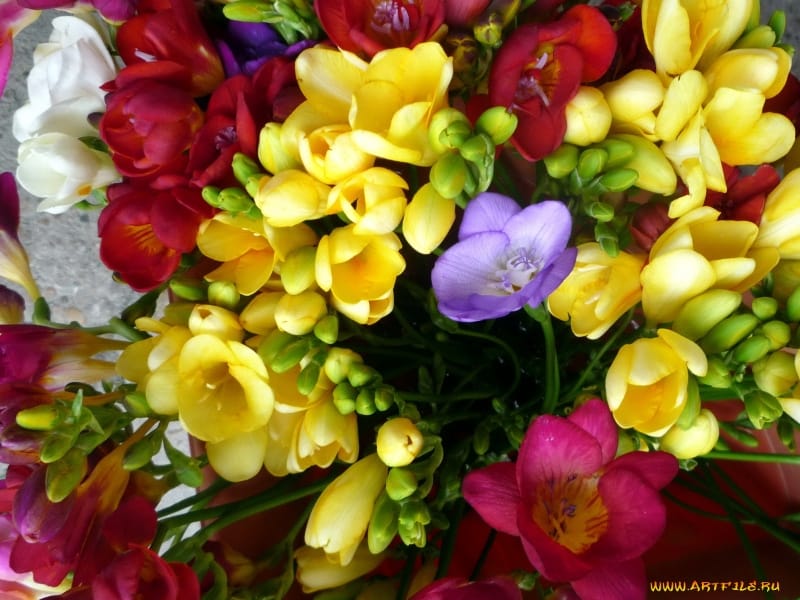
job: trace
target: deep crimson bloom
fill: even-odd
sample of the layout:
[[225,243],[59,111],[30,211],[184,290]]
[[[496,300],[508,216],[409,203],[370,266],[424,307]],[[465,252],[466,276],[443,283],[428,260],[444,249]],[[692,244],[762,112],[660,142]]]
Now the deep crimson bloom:
[[[577,5],[566,12],[559,20],[545,24],[529,23],[520,26],[510,35],[498,52],[491,69],[489,79],[488,106],[507,106],[520,120],[511,141],[527,160],[539,160],[560,146],[566,130],[565,106],[576,95],[581,83],[594,81],[602,76],[611,64],[616,50],[616,36],[608,21],[598,9],[587,5]],[[487,99],[477,101],[486,106]]]
[[649,202],[638,207],[635,212],[630,223],[629,230],[636,244],[645,252],[649,252],[652,246],[659,237],[674,221],[668,214],[668,206],[660,202]]
[[514,581],[508,578],[498,577],[472,582],[462,578],[448,577],[433,582],[412,596],[412,600],[483,600],[489,598],[493,600],[522,600],[521,591]]
[[166,61],[179,65],[189,74],[190,80],[187,90],[192,97],[204,96],[214,90],[222,81],[224,77],[222,65],[213,43],[208,36],[192,0],[140,0],[137,6],[138,14],[121,25],[116,34],[116,43],[120,54],[126,65]]
[[372,57],[381,50],[398,47],[413,47],[418,44],[433,39],[443,26],[445,14],[444,0],[315,0],[314,7],[321,24],[331,41],[341,48],[365,57]]
[[115,165],[120,173],[131,178],[144,178],[151,180],[159,176],[183,173],[187,160],[187,152],[203,122],[203,112],[186,89],[187,75],[185,70],[177,64],[161,61],[135,65],[122,70],[111,85],[112,89],[106,97],[106,111],[100,120],[99,127],[101,137],[108,146]]
[[796,127],[800,127],[800,81],[794,73],[790,73],[784,86],[779,94],[766,100],[763,110],[763,112],[776,112],[782,114],[788,118]]
[[189,155],[189,170],[192,184],[200,188],[212,184],[221,187],[237,185],[231,169],[231,162],[234,154],[241,152],[256,160],[259,134],[262,127],[274,118],[273,105],[282,101],[288,96],[295,97],[287,88],[295,88],[294,62],[281,58],[273,58],[263,65],[252,77],[237,75],[226,80],[211,96],[206,113],[205,123],[198,133]]
[[98,233],[101,239],[100,256],[105,265],[119,274],[120,278],[137,291],[146,291],[154,288],[168,279],[179,265],[181,254],[194,249],[197,230],[202,221],[213,216],[213,209],[203,200],[199,189],[185,186],[163,190],[127,183],[121,183],[109,186],[108,193],[109,204],[103,209],[98,221]]
[[713,207],[721,212],[720,218],[725,219],[750,221],[757,225],[760,223],[767,196],[780,182],[781,178],[779,172],[769,164],[760,165],[751,175],[743,176],[740,168],[722,164],[726,180],[727,192],[708,191],[706,197],[705,204]]
[[500,462],[467,474],[463,483],[463,496],[488,524],[499,531],[520,537],[527,557],[542,576],[553,582],[569,582],[581,598],[603,600],[633,600],[646,597],[646,579],[641,555],[658,540],[666,527],[665,508],[658,492],[674,478],[678,467],[676,458],[664,452],[634,452],[615,458],[617,447],[617,430],[607,405],[601,399],[591,399],[566,418],[544,414],[533,421],[523,440],[516,463]]

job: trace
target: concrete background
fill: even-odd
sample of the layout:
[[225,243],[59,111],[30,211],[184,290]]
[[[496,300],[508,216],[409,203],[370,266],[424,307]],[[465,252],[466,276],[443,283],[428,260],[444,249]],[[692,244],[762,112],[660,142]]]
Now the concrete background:
[[[96,234],[96,214],[73,210],[61,215],[53,215],[35,212],[37,201],[23,194],[20,236],[30,256],[31,267],[44,295],[52,305],[54,320],[67,321],[76,320],[87,325],[104,323],[135,296],[124,286],[113,281],[109,273],[98,259],[98,240]],[[13,171],[16,166],[17,143],[10,132],[13,111],[26,102],[25,79],[30,68],[32,51],[36,44],[47,39],[50,30],[49,20],[57,11],[48,11],[42,18],[20,34],[15,41],[15,62],[4,97],[0,101],[0,171]],[[800,39],[800,0],[762,0],[762,23],[774,9],[785,10],[788,18],[786,41],[797,44]],[[800,74],[800,60],[796,60],[794,71]]]

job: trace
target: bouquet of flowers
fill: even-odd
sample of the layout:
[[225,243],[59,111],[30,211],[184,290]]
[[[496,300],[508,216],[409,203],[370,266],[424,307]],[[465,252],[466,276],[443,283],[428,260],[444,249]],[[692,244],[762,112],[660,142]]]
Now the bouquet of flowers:
[[[762,479],[798,464],[796,433],[800,415],[800,171],[800,84],[791,72],[793,48],[783,42],[785,14],[762,17],[759,0],[89,0],[3,0],[0,72],[11,68],[13,36],[48,7],[66,11],[52,20],[52,35],[35,50],[26,102],[13,115],[19,167],[0,181],[0,330],[0,585],[2,598],[191,600],[233,598],[405,599],[644,598],[675,553],[710,558],[715,543],[741,547],[753,565],[701,583],[721,590],[790,592],[774,569],[798,561],[800,495]],[[53,322],[19,240],[17,184],[41,199],[42,211],[97,210],[101,261],[138,298],[100,326]],[[191,437],[193,452],[183,452],[174,441],[182,433]],[[702,560],[682,576],[697,586]],[[188,489],[177,502],[162,500],[174,488]]]

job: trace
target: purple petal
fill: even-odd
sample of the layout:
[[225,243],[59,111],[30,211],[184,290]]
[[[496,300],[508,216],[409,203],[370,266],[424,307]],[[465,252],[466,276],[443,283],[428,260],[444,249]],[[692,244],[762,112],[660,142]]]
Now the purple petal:
[[42,466],[34,471],[18,490],[14,500],[12,520],[19,533],[27,542],[38,543],[47,542],[57,535],[64,527],[70,514],[74,497],[70,496],[59,504],[54,504],[47,499],[45,488],[45,476],[46,468]]
[[548,200],[527,207],[509,219],[502,229],[513,242],[515,246],[530,249],[533,255],[539,258],[542,262],[542,268],[550,265],[561,255],[566,247],[570,237],[572,228],[572,220],[568,209],[561,201]]
[[559,481],[574,475],[583,476],[591,475],[602,469],[603,463],[601,444],[590,433],[566,419],[550,415],[542,415],[531,424],[522,442],[517,463],[517,481],[525,503],[530,505],[535,502],[537,488],[553,481]]
[[658,492],[634,472],[622,469],[617,469],[604,474],[599,481],[598,490],[608,513],[607,529],[603,536],[585,552],[587,556],[602,562],[620,562],[637,558],[656,543],[663,533],[666,523],[666,509]]
[[19,197],[16,182],[14,176],[11,172],[4,172],[0,174],[0,229],[6,232],[13,239],[18,240],[19,212],[20,208]]
[[514,464],[507,462],[499,462],[471,472],[465,476],[462,485],[462,493],[465,499],[489,526],[501,532],[516,536],[520,535],[516,525],[516,517],[520,500],[516,477]]
[[548,267],[537,275],[526,288],[532,287],[532,292],[526,302],[533,307],[537,306],[547,298],[564,280],[571,272],[574,266],[577,255],[577,248],[568,248]]
[[503,195],[495,193],[485,192],[477,196],[469,202],[464,212],[458,236],[459,240],[463,240],[468,237],[477,233],[489,231],[501,231],[510,218],[522,210],[518,203],[513,199]]
[[655,452],[631,452],[615,459],[608,467],[608,472],[618,469],[623,469],[634,472],[656,490],[663,489],[674,479],[678,472],[678,462],[674,456],[665,452],[657,451]]
[[618,437],[617,428],[606,403],[598,398],[593,398],[577,408],[569,415],[568,420],[590,434],[597,440],[601,447],[603,464],[609,464],[615,457],[618,445]]
[[594,570],[584,577],[571,582],[573,588],[582,600],[642,600],[646,599],[647,579],[643,562],[637,559],[625,562],[607,565]]

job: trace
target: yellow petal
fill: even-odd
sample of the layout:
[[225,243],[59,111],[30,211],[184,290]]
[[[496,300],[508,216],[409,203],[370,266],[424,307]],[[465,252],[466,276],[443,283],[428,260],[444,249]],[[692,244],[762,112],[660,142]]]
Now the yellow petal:
[[664,328],[657,330],[657,335],[672,348],[681,359],[686,362],[689,370],[696,375],[701,376],[705,375],[707,371],[707,357],[700,347],[692,341],[669,329]]
[[657,116],[655,126],[655,133],[661,140],[674,140],[690,120],[696,115],[707,95],[708,89],[704,75],[698,71],[690,70],[672,79],[666,91],[663,102]]
[[[715,273],[709,262],[701,255],[691,250],[677,250],[657,257],[642,270],[641,278],[643,290],[642,299],[643,309],[648,320],[658,323],[670,322],[674,319],[686,301],[714,285]],[[681,278],[673,277],[675,273],[681,273]]]
[[248,480],[257,475],[263,466],[268,439],[265,427],[249,432],[243,432],[219,442],[206,444],[206,452],[210,464],[216,473],[228,481],[237,482]]
[[411,247],[421,254],[428,254],[438,247],[450,230],[455,220],[455,202],[451,199],[447,199],[438,194],[431,184],[427,183],[420,188],[414,196],[406,209],[402,228],[404,237]]
[[791,69],[791,57],[782,48],[772,48],[747,48],[731,50],[718,57],[704,73],[709,86],[709,92],[712,96],[717,89],[725,87],[740,90],[756,90],[768,98],[775,96],[783,89]]
[[315,46],[300,53],[295,62],[295,70],[298,84],[303,94],[314,106],[316,110],[328,117],[330,123],[346,123],[351,104],[352,97],[356,90],[362,83],[367,64],[351,53],[321,46]]

